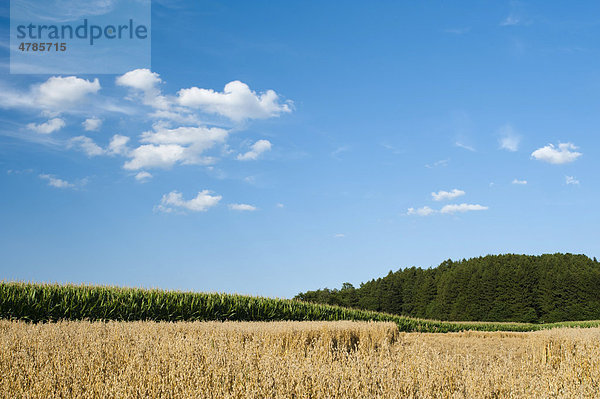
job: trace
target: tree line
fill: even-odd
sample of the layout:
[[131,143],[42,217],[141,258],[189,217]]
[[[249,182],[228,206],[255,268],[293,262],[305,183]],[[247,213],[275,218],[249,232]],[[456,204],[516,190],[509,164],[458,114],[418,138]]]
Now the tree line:
[[564,254],[557,253],[538,256],[508,254],[487,256],[458,261],[446,260],[436,267],[427,269],[412,267],[389,272],[387,276],[362,283],[358,289],[349,283],[344,283],[340,289],[321,289],[298,294],[294,299],[430,319],[464,321],[503,321],[543,323],[564,321],[600,319],[600,262],[584,255]]

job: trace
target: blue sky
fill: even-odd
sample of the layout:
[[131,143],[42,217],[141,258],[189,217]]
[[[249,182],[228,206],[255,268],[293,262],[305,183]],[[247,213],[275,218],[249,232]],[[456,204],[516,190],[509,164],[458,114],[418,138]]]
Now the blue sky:
[[531,254],[567,252],[599,256],[598,234],[600,90],[600,5],[596,2],[344,2],[244,2],[156,1],[152,3],[152,67],[115,75],[9,75],[9,5],[0,5],[0,279],[107,284],[290,297],[299,292],[349,282],[356,284],[406,266],[433,267],[444,260],[510,252]]

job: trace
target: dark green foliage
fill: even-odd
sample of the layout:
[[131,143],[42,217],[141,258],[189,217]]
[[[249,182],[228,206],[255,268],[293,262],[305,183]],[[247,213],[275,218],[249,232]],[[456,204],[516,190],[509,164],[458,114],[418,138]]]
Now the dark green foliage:
[[[209,320],[268,321],[284,320],[313,321],[357,320],[364,321],[390,321],[396,323],[401,331],[445,332],[471,330],[490,331],[527,331],[561,326],[557,324],[542,325],[511,323],[460,323],[418,319],[384,313],[297,301],[212,293],[197,293],[110,287],[0,282],[0,318],[36,322],[46,322],[62,320],[107,320],[130,321],[140,320],[161,321],[205,321]],[[349,299],[359,291],[347,283],[342,290]],[[599,322],[571,323],[583,327],[599,326]]]
[[450,260],[444,261],[437,268],[425,269],[411,267],[363,284],[357,289],[352,290],[352,301],[348,300],[349,291],[325,289],[298,294],[295,299],[313,302],[347,306],[354,302],[358,308],[427,319],[500,322],[547,323],[576,320],[589,320],[600,319],[600,265],[595,258],[591,259],[584,255],[558,254],[535,256],[506,254],[508,255],[493,255],[454,262]]

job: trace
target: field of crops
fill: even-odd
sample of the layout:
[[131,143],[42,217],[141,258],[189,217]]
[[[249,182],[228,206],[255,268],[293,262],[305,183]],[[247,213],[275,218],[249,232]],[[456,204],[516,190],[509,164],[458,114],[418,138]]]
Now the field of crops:
[[454,332],[467,330],[490,331],[528,331],[565,326],[595,327],[600,325],[598,321],[575,322],[548,324],[456,322],[445,322],[426,320],[361,310],[289,300],[214,293],[197,293],[96,286],[18,283],[14,282],[0,282],[0,319],[19,320],[38,322],[66,320],[167,321],[330,321],[346,320],[365,321],[386,321],[395,323],[400,331],[437,332]]
[[564,398],[597,397],[600,390],[600,329],[557,329],[525,333],[503,332],[469,332],[440,334],[418,333],[400,333],[393,323],[343,322],[105,322],[78,321],[37,324],[2,320],[0,326],[0,397],[55,398],[119,398],[130,397],[173,398],[365,398],[422,398],[441,397],[494,398],[503,397],[526,398]]

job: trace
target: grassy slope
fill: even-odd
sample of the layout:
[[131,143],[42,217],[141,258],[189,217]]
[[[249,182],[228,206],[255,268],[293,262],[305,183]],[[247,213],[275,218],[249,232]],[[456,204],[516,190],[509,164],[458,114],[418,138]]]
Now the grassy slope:
[[600,326],[600,321],[570,322],[547,324],[469,322],[446,322],[411,318],[382,313],[288,300],[215,293],[198,293],[97,286],[19,283],[21,282],[0,282],[0,318],[26,320],[34,322],[44,322],[64,319],[75,320],[115,320],[124,321],[143,320],[166,321],[225,320],[252,321],[299,320],[309,321],[362,320],[389,321],[395,322],[401,331],[446,332],[468,330],[491,331],[529,331],[563,326],[576,327]]

